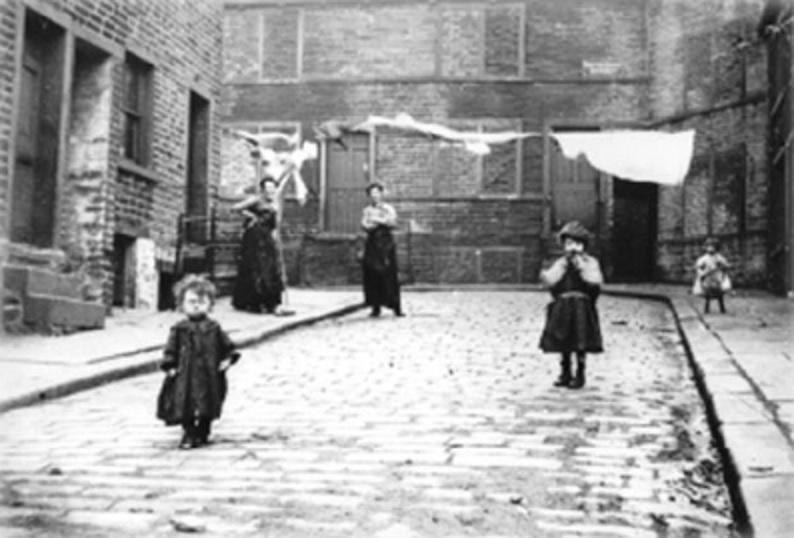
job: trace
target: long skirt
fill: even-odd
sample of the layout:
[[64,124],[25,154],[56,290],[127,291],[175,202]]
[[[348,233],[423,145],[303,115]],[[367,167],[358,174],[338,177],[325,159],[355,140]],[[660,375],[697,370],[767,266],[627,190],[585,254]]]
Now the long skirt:
[[373,307],[385,306],[396,311],[400,310],[400,294],[398,276],[398,270],[395,243],[390,228],[383,226],[379,226],[369,232],[366,240],[362,264],[363,268],[363,285],[366,305]]
[[257,312],[261,312],[263,308],[271,313],[281,302],[281,296],[284,289],[282,274],[281,252],[272,232],[272,228],[259,223],[246,229],[242,238],[240,254],[238,260],[238,269],[233,292],[232,304],[236,309]]
[[546,352],[587,352],[596,353],[604,351],[598,315],[594,302],[589,298],[584,296],[560,297],[548,305],[546,324],[541,337],[540,348]]

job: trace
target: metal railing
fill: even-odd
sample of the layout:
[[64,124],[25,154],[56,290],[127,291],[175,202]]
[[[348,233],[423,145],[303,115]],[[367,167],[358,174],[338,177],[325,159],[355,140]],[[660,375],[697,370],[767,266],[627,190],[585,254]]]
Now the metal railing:
[[213,281],[226,275],[218,275],[218,253],[222,250],[234,250],[239,249],[240,233],[219,235],[219,228],[225,224],[229,229],[240,230],[241,223],[239,218],[221,216],[214,206],[208,214],[196,215],[180,214],[178,218],[178,228],[176,249],[175,274],[177,279],[188,273],[204,273]]

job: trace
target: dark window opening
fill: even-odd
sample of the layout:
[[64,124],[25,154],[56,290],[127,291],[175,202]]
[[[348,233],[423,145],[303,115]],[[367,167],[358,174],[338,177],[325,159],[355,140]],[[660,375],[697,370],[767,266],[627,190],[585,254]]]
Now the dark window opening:
[[124,84],[125,94],[122,108],[123,112],[123,147],[124,157],[142,166],[147,166],[149,162],[149,147],[150,117],[152,94],[151,89],[153,66],[128,53],[124,66]]

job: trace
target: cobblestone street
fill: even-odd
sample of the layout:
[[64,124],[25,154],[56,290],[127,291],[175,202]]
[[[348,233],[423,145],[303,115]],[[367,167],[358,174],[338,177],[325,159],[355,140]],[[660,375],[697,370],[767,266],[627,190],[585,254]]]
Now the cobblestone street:
[[733,536],[725,487],[712,481],[719,471],[700,402],[669,310],[658,303],[603,297],[599,303],[606,353],[589,358],[587,387],[580,391],[552,388],[558,357],[542,355],[537,347],[547,296],[539,293],[499,292],[406,293],[406,318],[371,319],[363,312],[296,331],[243,351],[243,359],[230,373],[230,395],[209,447],[189,451],[177,450],[180,429],[164,427],[153,418],[161,374],[145,375],[37,406],[0,414],[0,536],[163,536],[190,524],[208,536],[339,537],[399,538],[485,536],[492,538],[594,536],[657,537]]

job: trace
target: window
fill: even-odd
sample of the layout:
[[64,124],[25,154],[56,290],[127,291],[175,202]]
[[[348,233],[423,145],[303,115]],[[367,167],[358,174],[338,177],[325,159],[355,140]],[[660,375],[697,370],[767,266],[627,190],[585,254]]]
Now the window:
[[123,112],[124,118],[123,133],[124,139],[123,156],[131,161],[142,166],[147,166],[149,162],[149,139],[151,108],[151,100],[152,66],[136,57],[128,53],[124,66],[124,91]]

